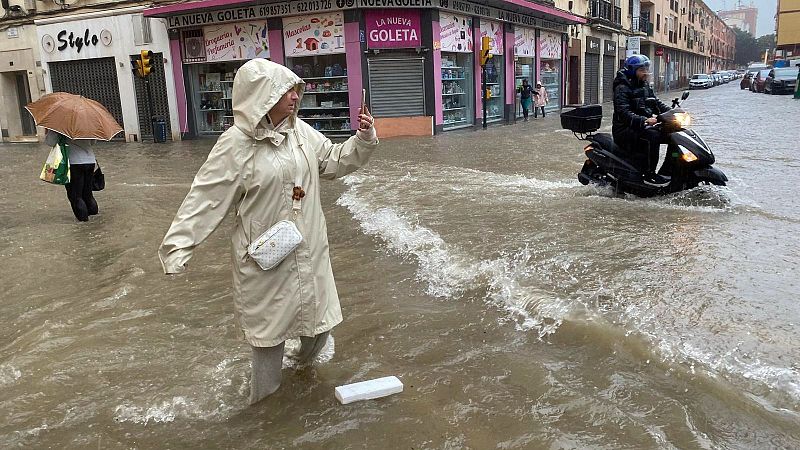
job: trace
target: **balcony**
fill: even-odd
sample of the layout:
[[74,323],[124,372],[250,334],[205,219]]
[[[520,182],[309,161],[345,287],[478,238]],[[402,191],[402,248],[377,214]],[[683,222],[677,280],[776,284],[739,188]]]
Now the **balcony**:
[[613,6],[610,2],[598,0],[591,0],[589,4],[588,19],[589,17],[591,25],[603,25],[618,29],[622,28],[621,16],[622,16],[620,7]]

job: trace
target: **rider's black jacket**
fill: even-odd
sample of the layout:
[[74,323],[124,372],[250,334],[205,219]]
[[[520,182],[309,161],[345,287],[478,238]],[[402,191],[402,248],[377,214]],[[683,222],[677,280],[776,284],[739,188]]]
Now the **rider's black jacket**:
[[[636,78],[631,79],[620,69],[613,83],[614,93],[614,109],[612,131],[615,141],[628,141],[631,134],[637,134],[645,128],[645,120],[655,114],[660,114],[670,109],[667,105],[657,99],[649,84]],[[654,98],[655,102],[646,102],[646,98]]]

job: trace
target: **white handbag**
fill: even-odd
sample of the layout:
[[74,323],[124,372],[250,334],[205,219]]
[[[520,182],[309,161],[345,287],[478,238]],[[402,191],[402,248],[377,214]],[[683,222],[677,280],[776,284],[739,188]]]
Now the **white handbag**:
[[[295,223],[289,220],[281,220],[257,237],[247,248],[247,252],[263,270],[271,270],[297,249],[304,239]],[[296,167],[295,187],[300,187],[302,183],[302,176],[299,156],[292,146]],[[295,220],[301,210],[301,199],[293,199],[293,217]],[[298,146],[302,145],[298,138]],[[303,151],[301,146],[300,151]]]
[[294,223],[288,220],[281,220],[264,232],[253,242],[247,248],[248,253],[263,270],[270,270],[276,266],[297,248],[303,240],[302,236]]

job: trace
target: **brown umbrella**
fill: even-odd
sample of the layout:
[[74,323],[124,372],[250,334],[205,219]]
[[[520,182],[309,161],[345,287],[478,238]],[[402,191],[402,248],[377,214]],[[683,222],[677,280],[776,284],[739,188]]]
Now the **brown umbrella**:
[[101,104],[93,100],[81,96],[63,92],[57,92],[45,95],[35,102],[29,104],[25,107],[32,115],[37,125],[60,133],[71,139],[91,139],[110,140],[117,134],[124,131],[108,110]]

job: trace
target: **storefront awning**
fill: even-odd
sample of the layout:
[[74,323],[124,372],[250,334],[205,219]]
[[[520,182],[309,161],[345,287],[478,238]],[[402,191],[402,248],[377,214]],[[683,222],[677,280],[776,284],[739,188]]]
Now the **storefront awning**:
[[525,26],[566,32],[566,25],[586,23],[586,19],[548,5],[536,3],[525,0],[289,0],[255,4],[251,1],[235,0],[201,0],[154,7],[145,10],[144,15],[150,17],[168,18],[168,28],[187,28],[229,22],[293,16],[314,13],[351,9],[420,8],[432,8]]

